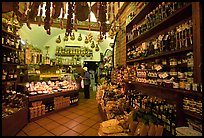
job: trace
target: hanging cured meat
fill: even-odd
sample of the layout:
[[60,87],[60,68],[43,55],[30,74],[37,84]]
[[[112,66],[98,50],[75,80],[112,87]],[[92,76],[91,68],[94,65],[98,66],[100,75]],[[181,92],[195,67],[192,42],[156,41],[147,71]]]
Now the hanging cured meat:
[[53,9],[52,18],[55,19],[59,17],[60,15],[61,10],[62,6],[62,2],[53,2]]
[[30,7],[30,9],[27,16],[29,17],[27,18],[31,21],[35,21],[33,20],[37,17],[39,5],[42,3],[40,2],[33,2]]
[[86,2],[76,2],[76,16],[77,20],[82,21],[86,21],[88,18],[89,14],[89,10],[88,3]]

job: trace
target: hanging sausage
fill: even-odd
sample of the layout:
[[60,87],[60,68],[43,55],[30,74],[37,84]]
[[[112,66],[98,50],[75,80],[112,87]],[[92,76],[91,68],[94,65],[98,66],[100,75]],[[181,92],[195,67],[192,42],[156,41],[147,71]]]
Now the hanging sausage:
[[88,18],[89,12],[89,8],[87,2],[76,2],[76,16],[77,20],[82,21],[86,21]]
[[50,35],[51,34],[50,29],[51,29],[50,26],[50,11],[51,3],[50,2],[46,2],[46,8],[45,6],[46,11],[45,15],[46,13],[46,16],[44,20],[44,29],[48,32],[46,33]]

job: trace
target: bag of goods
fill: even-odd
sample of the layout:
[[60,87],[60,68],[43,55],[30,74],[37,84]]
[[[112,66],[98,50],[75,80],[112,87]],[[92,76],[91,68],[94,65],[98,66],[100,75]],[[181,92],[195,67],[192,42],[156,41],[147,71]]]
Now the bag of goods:
[[155,130],[155,126],[157,125],[151,124],[149,126],[148,136],[155,136],[156,131]]
[[141,130],[140,135],[141,136],[147,136],[148,134],[149,129],[149,125],[146,125],[144,124]]
[[156,130],[155,136],[162,136],[163,134],[163,132],[164,126],[158,125],[159,126],[155,126],[155,130]]
[[134,135],[134,133],[136,129],[138,122],[137,121],[133,121],[129,124],[130,134],[130,135]]

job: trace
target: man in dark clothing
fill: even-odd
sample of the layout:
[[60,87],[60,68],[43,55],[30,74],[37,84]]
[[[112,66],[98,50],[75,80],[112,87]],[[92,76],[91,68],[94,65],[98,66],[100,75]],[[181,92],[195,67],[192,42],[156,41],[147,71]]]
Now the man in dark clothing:
[[86,67],[83,68],[85,72],[83,79],[84,81],[84,95],[86,99],[89,99],[90,97],[90,73],[89,75],[88,68]]

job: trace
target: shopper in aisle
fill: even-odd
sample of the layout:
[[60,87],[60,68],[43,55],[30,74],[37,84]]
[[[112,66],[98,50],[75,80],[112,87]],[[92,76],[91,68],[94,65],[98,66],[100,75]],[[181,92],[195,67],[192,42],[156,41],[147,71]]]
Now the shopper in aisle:
[[90,97],[90,75],[88,71],[88,69],[89,68],[85,67],[83,68],[85,72],[84,75],[83,79],[84,81],[84,95],[86,99],[89,99]]

